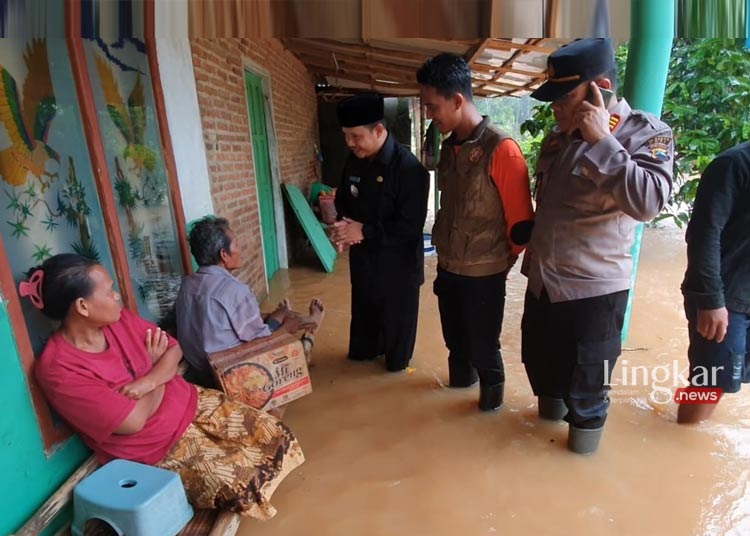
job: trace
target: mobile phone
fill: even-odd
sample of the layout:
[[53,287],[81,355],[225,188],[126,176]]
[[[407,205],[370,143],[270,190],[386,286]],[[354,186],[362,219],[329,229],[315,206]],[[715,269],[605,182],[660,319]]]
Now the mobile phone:
[[[610,90],[603,88],[599,87],[599,90],[602,95],[603,102],[605,109],[613,97],[615,93]],[[593,90],[589,88],[587,99],[591,104],[595,104],[595,96]]]

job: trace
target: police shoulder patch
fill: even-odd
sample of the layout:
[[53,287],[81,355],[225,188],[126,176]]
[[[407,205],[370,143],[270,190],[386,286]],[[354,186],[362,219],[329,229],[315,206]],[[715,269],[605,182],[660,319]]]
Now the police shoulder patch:
[[647,141],[645,145],[649,152],[652,159],[659,161],[666,162],[670,160],[669,148],[672,142],[672,138],[668,136],[655,136]]

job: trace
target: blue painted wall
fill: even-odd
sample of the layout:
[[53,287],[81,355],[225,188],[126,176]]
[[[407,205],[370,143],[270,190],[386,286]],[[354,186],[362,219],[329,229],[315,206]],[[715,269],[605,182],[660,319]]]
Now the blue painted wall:
[[2,404],[0,415],[0,495],[0,534],[10,534],[22,525],[35,511],[88,456],[88,451],[76,437],[69,440],[50,457],[46,455],[38,423],[16,345],[5,300],[0,298],[0,389]]

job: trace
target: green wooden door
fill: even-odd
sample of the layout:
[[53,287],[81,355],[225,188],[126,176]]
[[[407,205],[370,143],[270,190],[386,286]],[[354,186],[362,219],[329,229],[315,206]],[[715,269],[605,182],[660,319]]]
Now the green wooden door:
[[255,74],[245,71],[245,78],[254,162],[255,167],[264,255],[267,279],[269,279],[279,270],[279,264],[272,183],[272,179],[266,121],[264,100],[261,78]]

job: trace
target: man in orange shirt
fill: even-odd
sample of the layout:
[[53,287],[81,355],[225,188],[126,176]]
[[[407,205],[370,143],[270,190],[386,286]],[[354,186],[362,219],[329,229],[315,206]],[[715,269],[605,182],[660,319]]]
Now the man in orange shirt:
[[527,166],[518,144],[508,135],[491,124],[489,118],[481,116],[473,102],[470,69],[465,59],[446,52],[429,59],[417,72],[422,103],[429,118],[442,134],[452,133],[443,143],[438,168],[438,186],[441,203],[433,230],[433,240],[438,256],[438,269],[434,290],[438,299],[443,334],[449,353],[450,387],[468,387],[480,381],[479,409],[485,411],[496,410],[502,405],[505,379],[499,340],[503,317],[507,274],[528,241],[533,227],[533,214]]

